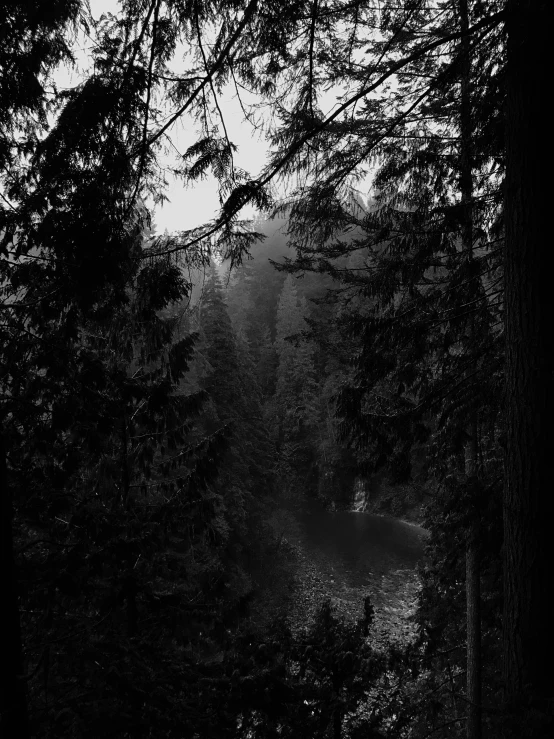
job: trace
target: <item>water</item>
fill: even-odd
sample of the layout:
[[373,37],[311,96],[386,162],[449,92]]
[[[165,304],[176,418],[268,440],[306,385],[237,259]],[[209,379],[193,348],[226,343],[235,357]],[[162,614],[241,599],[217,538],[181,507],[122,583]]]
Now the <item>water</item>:
[[421,561],[426,533],[421,527],[391,518],[360,512],[331,512],[320,510],[313,510],[303,514],[300,519],[306,552],[329,583],[331,594],[339,601],[360,603],[365,595],[369,595],[376,609],[379,623],[390,632],[407,631],[406,619],[413,611],[418,588],[417,565]]

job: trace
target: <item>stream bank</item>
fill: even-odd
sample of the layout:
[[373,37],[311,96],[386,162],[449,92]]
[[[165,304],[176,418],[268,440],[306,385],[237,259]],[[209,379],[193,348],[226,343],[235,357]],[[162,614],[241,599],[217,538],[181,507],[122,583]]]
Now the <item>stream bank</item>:
[[414,625],[411,617],[414,613],[419,585],[417,574],[417,564],[423,556],[423,543],[426,533],[421,527],[391,518],[365,513],[279,510],[275,518],[275,527],[283,533],[283,543],[289,555],[292,569],[292,581],[288,594],[288,621],[293,631],[299,631],[309,624],[323,601],[329,598],[337,615],[347,620],[356,620],[362,616],[364,596],[369,595],[375,610],[374,633],[377,641],[384,644],[391,641],[405,642],[414,636]]

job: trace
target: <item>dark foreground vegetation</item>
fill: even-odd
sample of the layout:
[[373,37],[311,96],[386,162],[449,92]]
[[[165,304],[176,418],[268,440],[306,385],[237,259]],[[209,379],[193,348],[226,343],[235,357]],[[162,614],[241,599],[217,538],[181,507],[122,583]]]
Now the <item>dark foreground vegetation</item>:
[[[0,468],[2,601],[1,734],[5,739],[36,737],[374,737],[550,737],[554,733],[553,602],[548,586],[552,569],[553,313],[546,259],[550,223],[544,160],[549,26],[545,0],[410,0],[390,2],[323,0],[125,0],[95,20],[82,0],[0,2]],[[358,619],[342,619],[325,600],[301,628],[289,620],[294,555],[278,515],[311,500],[342,510],[357,500],[397,516],[421,516],[430,534],[412,640],[376,640],[372,599],[361,600]],[[220,212],[202,228],[159,236],[151,221],[169,172],[190,186],[209,175],[219,186]],[[272,151],[260,172],[238,168],[225,123],[223,96],[237,93],[246,118],[267,135]],[[78,86],[59,91],[52,75],[60,64],[69,64],[84,38],[91,58]],[[182,122],[198,136],[171,160],[173,126]],[[244,205],[255,205],[261,216],[252,224],[238,218]],[[277,197],[277,182],[288,184],[287,197]]]

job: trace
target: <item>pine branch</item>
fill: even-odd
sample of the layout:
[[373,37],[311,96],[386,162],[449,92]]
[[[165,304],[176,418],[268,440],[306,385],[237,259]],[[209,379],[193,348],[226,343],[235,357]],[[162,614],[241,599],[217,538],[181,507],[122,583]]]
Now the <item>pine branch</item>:
[[[152,135],[148,142],[148,146],[151,147],[173,124],[177,120],[185,113],[199,95],[211,81],[213,77],[227,61],[233,47],[239,38],[242,32],[252,18],[257,7],[258,0],[250,0],[241,20],[223,48],[211,69],[200,84],[187,100],[169,119],[156,133]],[[162,252],[165,254],[173,252]]]
[[[375,90],[388,79],[406,66],[437,48],[461,37],[459,31],[443,36],[439,39],[428,44],[423,45],[403,59],[390,65],[389,69],[378,77],[376,81],[351,97],[319,124],[312,128],[295,143],[288,147],[287,152],[274,164],[269,166],[260,178],[251,183],[251,190],[245,191],[244,196],[237,199],[230,211],[223,211],[224,215],[218,219],[212,227],[208,227],[202,235],[186,243],[158,252],[159,255],[167,255],[181,251],[209,238],[230,222],[242,207],[251,200],[255,192],[261,190],[273,180],[305,144],[327,128],[351,106]],[[152,144],[185,111],[210,80],[206,78],[188,101],[148,143]],[[468,30],[467,34],[470,35],[484,28],[492,28],[500,24],[504,17],[503,10],[477,23]],[[247,15],[253,12],[257,0],[252,0],[246,11],[237,33],[234,34],[228,45],[229,50],[248,20]],[[223,63],[223,58],[220,54],[211,74],[215,73],[217,67]]]
[[127,217],[135,203],[135,199],[138,194],[148,151],[147,136],[148,138],[148,125],[152,85],[152,80],[156,51],[156,38],[161,0],[155,0],[154,4],[155,6],[152,28],[152,38],[147,76],[146,98],[142,139],[142,146],[135,188],[130,200],[127,212]]
[[[209,83],[217,110],[218,111],[219,119],[222,125],[230,157],[231,167],[231,177],[234,182],[235,179],[233,151],[231,142],[229,138],[223,114],[219,102],[213,82],[213,78],[210,77]],[[202,41],[198,15],[198,0],[195,0],[195,23],[197,34],[198,42],[202,57],[206,74],[208,75],[208,65]]]
[[314,64],[314,52],[315,32],[317,20],[317,16],[318,0],[312,0],[312,14],[310,30],[309,50],[308,52],[309,66],[308,89],[310,109],[312,118],[315,121],[315,117],[313,107],[313,96],[314,92],[313,87],[314,76],[313,72]]

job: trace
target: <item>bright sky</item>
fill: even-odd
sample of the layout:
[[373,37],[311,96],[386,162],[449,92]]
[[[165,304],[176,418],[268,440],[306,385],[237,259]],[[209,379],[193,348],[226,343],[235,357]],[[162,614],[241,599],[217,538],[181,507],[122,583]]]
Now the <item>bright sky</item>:
[[[202,181],[198,181],[185,188],[182,182],[167,171],[168,188],[165,193],[170,201],[155,208],[153,213],[155,229],[158,233],[186,230],[199,226],[213,219],[218,214],[219,206],[216,183],[211,176]],[[234,88],[229,87],[219,100],[230,140],[238,147],[235,157],[235,165],[255,176],[261,171],[265,162],[268,147],[244,116],[239,102],[236,97]],[[77,70],[60,69],[55,76],[58,87],[70,87],[79,83],[90,64],[91,40],[82,34],[75,50],[77,61]],[[176,149],[182,154],[197,139],[197,132],[191,120],[186,118],[175,124],[169,132]],[[104,13],[118,13],[120,7],[118,0],[89,0],[93,16],[96,20]],[[330,90],[320,101],[329,111],[337,105],[336,91]],[[173,151],[159,158],[162,166],[174,167],[178,155]],[[255,214],[253,207],[245,207],[239,215],[243,218],[252,218]],[[179,59],[171,65],[176,75],[180,70]],[[369,188],[369,180],[361,188]],[[253,102],[243,99],[243,103]]]
[[[219,207],[216,184],[211,176],[186,188],[169,171],[166,176],[169,186],[166,192],[169,202],[155,208],[154,215],[156,232],[186,230],[203,224],[212,219],[217,214]],[[235,157],[235,165],[255,175],[261,170],[265,161],[267,146],[248,122],[244,121],[244,115],[234,95],[230,91],[219,100],[225,118],[225,122],[230,139],[238,148]],[[62,68],[55,75],[56,84],[61,88],[74,86],[81,81],[83,72],[88,65],[90,43],[84,35],[76,50],[77,60],[77,70]],[[172,140],[179,152],[184,152],[196,139],[196,132],[190,119],[176,123],[171,130]],[[115,0],[89,0],[93,17],[97,19],[104,13],[109,12],[116,14],[119,10],[119,3]],[[169,153],[167,158],[161,158],[162,165],[172,166],[176,160]],[[254,215],[253,209],[244,208],[240,217],[249,218]],[[176,63],[173,68],[177,71]]]
[[[155,211],[155,223],[157,232],[180,230],[198,226],[213,218],[219,210],[216,182],[211,176],[202,181],[197,181],[187,188],[169,173],[167,177],[170,184],[166,194],[171,201]],[[266,157],[267,147],[248,122],[244,121],[244,117],[237,100],[229,96],[223,98],[220,102],[230,140],[238,147],[235,157],[235,165],[255,175],[262,169]],[[195,129],[185,130],[181,124],[176,126],[172,138],[181,153],[195,141]],[[244,208],[240,216],[246,218],[252,217],[254,213],[252,209]]]

